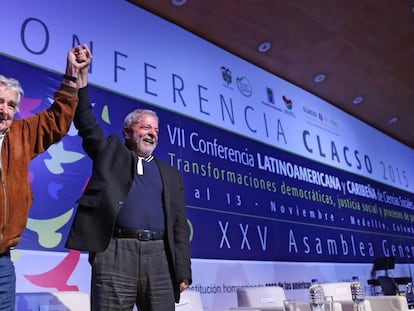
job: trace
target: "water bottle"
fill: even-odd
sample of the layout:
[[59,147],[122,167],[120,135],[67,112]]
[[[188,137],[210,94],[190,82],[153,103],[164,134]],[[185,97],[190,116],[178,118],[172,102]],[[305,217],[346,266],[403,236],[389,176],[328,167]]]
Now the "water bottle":
[[354,276],[352,277],[351,286],[351,291],[354,308],[352,309],[355,311],[365,311],[365,306],[364,302],[365,300],[363,287],[360,281],[359,280],[358,276]]
[[319,284],[318,279],[312,279],[310,288],[309,289],[309,300],[311,311],[324,311],[324,292],[322,286]]
[[406,297],[409,310],[410,309],[414,309],[414,296],[413,285],[412,283],[408,283],[406,286]]

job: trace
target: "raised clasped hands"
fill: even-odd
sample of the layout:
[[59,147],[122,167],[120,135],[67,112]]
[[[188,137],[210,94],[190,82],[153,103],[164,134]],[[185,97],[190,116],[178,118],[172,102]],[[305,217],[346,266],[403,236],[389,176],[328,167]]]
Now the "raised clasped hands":
[[87,82],[89,67],[91,63],[92,59],[92,54],[89,48],[86,44],[82,44],[74,47],[68,52],[66,74],[73,77],[77,77],[77,87],[81,88],[86,86]]

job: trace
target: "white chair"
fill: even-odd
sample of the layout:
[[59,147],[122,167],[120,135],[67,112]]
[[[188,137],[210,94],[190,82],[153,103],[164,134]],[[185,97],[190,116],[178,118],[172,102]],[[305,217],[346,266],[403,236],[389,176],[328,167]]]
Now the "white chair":
[[[352,295],[351,291],[350,282],[333,282],[331,283],[323,283],[321,284],[323,288],[325,296],[332,296],[334,301],[341,304],[341,309],[344,311],[353,311],[353,306]],[[367,298],[364,303],[366,311],[372,311],[370,302]],[[374,311],[378,311],[375,308]]]
[[[237,291],[237,297],[238,307],[229,308],[232,310],[250,310],[271,311],[284,311],[283,301],[287,299],[285,292],[283,288],[278,286],[266,286],[264,287],[253,287],[239,288]],[[296,301],[296,311],[310,311],[310,307],[309,302]],[[338,302],[334,302],[334,311],[342,311],[341,304]]]
[[[230,310],[236,310],[240,311],[242,310],[257,311],[284,311],[283,301],[287,299],[285,292],[283,288],[278,286],[266,286],[262,287],[255,287],[237,288],[237,307],[230,308]],[[296,311],[309,311],[310,307],[308,303],[302,302],[296,302]]]
[[[386,295],[382,296],[365,296],[365,303],[366,311],[372,310],[375,311],[408,311],[408,305],[405,296],[393,295]],[[350,283],[346,282],[339,282],[337,283],[328,283],[322,284],[324,291],[325,296],[333,296],[335,300],[341,302],[343,311],[353,310],[352,296],[350,287]]]
[[[175,310],[178,311],[228,311],[228,309],[211,309],[205,310],[202,305],[202,301],[200,293],[197,291],[192,291],[188,289],[181,293],[179,303],[175,303]],[[259,310],[253,310],[253,309],[249,311],[261,311]]]
[[180,294],[180,302],[175,304],[175,310],[178,311],[203,311],[203,309],[201,297],[200,293],[197,291],[186,290]]
[[407,301],[405,296],[400,296],[396,295],[394,296],[368,296],[365,298],[369,301],[373,311],[409,311]]
[[262,308],[278,310],[283,310],[283,301],[287,299],[283,288],[278,286],[265,286],[263,287],[245,287],[237,289],[237,298],[238,308],[243,307],[255,308],[262,309]]

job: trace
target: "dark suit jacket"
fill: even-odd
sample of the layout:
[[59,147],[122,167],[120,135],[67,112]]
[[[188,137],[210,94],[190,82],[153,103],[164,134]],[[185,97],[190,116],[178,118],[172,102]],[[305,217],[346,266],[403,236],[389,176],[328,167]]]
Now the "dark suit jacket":
[[[74,122],[82,139],[83,148],[93,161],[92,175],[82,196],[77,202],[78,206],[66,244],[68,248],[94,253],[104,251],[108,246],[111,239],[116,217],[125,200],[133,180],[136,168],[137,157],[132,151],[128,149],[121,138],[115,135],[105,136],[92,111],[87,88],[79,89],[79,103],[75,115]],[[162,160],[154,158],[159,168],[163,185],[163,201],[165,220],[165,245],[170,268],[170,272],[175,289],[176,300],[179,300],[179,281],[186,278],[191,282],[190,247],[188,226],[184,198],[184,188],[182,176],[180,172]]]

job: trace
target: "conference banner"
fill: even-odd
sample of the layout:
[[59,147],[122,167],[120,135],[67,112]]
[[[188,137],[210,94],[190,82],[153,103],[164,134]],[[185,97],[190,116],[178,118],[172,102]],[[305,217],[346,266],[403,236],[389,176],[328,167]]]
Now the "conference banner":
[[[59,87],[67,50],[73,45],[85,42],[92,48],[94,56],[90,77],[89,91],[95,114],[105,133],[122,135],[121,126],[126,114],[136,108],[154,109],[160,117],[160,142],[154,154],[180,171],[184,177],[191,242],[194,283],[190,289],[201,291],[205,307],[231,307],[236,305],[235,290],[241,286],[265,286],[272,283],[283,286],[291,299],[306,300],[310,278],[317,277],[322,281],[345,281],[357,274],[366,285],[374,259],[395,256],[397,264],[393,274],[410,277],[414,253],[414,186],[413,151],[302,89],[268,73],[168,22],[124,1],[59,3],[43,0],[39,6],[19,0],[5,6],[16,15],[0,20],[0,26],[7,27],[7,44],[0,46],[0,74],[19,79],[25,91],[18,117],[27,117],[50,106],[55,90]],[[91,172],[91,161],[84,152],[73,124],[67,137],[31,162],[30,177],[35,199],[22,241],[13,252],[18,280],[18,292],[73,290],[89,292],[90,270],[86,254],[66,249],[64,245],[79,198]],[[76,23],[69,23],[67,14],[73,5],[101,9],[81,10]],[[56,15],[46,14],[45,6],[55,9]],[[110,27],[104,21],[110,17],[114,22]],[[130,34],[124,29],[135,29]]]

